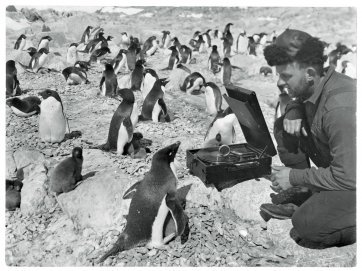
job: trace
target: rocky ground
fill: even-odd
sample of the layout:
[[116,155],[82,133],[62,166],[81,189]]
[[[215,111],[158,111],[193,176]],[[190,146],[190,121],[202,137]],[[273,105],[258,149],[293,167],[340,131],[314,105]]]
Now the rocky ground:
[[[62,143],[46,144],[38,139],[38,116],[20,118],[11,113],[10,107],[6,109],[6,132],[7,174],[13,174],[24,167],[24,191],[22,208],[12,212],[6,211],[6,263],[11,266],[92,266],[113,245],[124,226],[126,221],[123,215],[127,213],[120,196],[131,184],[141,179],[149,169],[153,153],[162,147],[180,140],[182,144],[176,157],[180,163],[178,170],[179,186],[191,185],[187,198],[186,211],[190,219],[190,238],[183,246],[178,238],[162,249],[135,248],[107,259],[103,265],[122,266],[354,266],[356,262],[356,245],[319,250],[300,247],[288,236],[292,226],[290,221],[271,220],[267,224],[259,217],[258,210],[261,203],[271,202],[268,194],[272,192],[267,179],[251,180],[219,192],[212,188],[206,188],[199,179],[189,174],[186,164],[186,149],[200,148],[207,128],[213,118],[205,113],[204,96],[188,96],[176,89],[166,91],[165,102],[174,119],[171,123],[139,122],[135,130],[141,132],[145,139],[152,141],[150,154],[143,160],[89,149],[92,144],[105,143],[108,132],[109,122],[120,101],[114,99],[97,96],[98,86],[103,66],[95,64],[88,73],[89,85],[66,86],[61,73],[31,74],[18,70],[18,78],[25,93],[23,97],[37,94],[41,89],[48,88],[57,90],[61,96],[71,131],[80,131],[82,135],[76,138],[68,137]],[[276,75],[267,77],[248,72],[264,61],[260,58],[250,61],[258,64],[254,67],[244,64],[251,59],[235,55],[232,61],[244,69],[233,71],[232,82],[256,92],[269,130],[272,135],[274,109],[269,106],[277,96]],[[83,175],[89,176],[74,190],[57,198],[48,191],[48,178],[57,162],[69,155],[74,146],[81,146],[84,150]],[[215,82],[222,88],[222,83],[207,70],[208,53],[195,55],[197,63],[189,66],[192,71],[200,71],[207,80]],[[166,50],[160,50],[148,60],[147,65],[156,70],[161,79],[171,73],[159,70],[167,65]],[[60,52],[65,59],[66,44],[49,50]],[[7,60],[13,56],[12,44],[8,39]],[[240,128],[237,132],[238,141],[242,142],[243,137]],[[136,92],[137,104],[141,108],[140,94]],[[7,38],[15,36],[18,32],[8,32]],[[279,158],[273,157],[273,164],[280,164]],[[29,199],[36,191],[37,199]],[[59,24],[48,24],[54,29]],[[165,26],[159,25],[160,32]],[[221,41],[214,41],[220,46]],[[112,25],[109,29],[117,28]]]

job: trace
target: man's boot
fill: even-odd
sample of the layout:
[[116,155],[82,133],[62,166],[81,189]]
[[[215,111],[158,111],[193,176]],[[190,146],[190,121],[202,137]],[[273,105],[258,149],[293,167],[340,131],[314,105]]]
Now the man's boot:
[[290,203],[288,204],[278,205],[269,203],[265,203],[260,206],[260,214],[262,217],[266,222],[270,220],[272,218],[284,220],[285,219],[290,219],[298,207],[295,205]]

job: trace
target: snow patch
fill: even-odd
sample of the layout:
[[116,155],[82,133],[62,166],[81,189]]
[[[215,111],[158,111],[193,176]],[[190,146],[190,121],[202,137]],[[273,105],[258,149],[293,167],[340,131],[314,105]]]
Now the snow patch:
[[268,21],[272,21],[277,20],[277,18],[271,17],[258,17],[257,20],[259,21],[263,20]]
[[139,16],[143,17],[147,17],[148,18],[153,17],[154,14],[149,12],[147,13],[142,14]]
[[137,8],[133,8],[115,7],[104,7],[99,11],[102,13],[123,13],[127,15],[133,15],[138,13],[144,10],[142,9]]
[[196,14],[195,13],[189,14],[186,15],[185,13],[181,13],[179,16],[179,17],[183,17],[184,19],[184,17],[189,18],[199,18],[203,17],[203,14],[202,13]]
[[24,19],[20,19],[19,22],[16,21],[8,17],[6,17],[6,26],[8,29],[17,30],[18,30],[29,27],[30,26],[28,22]]

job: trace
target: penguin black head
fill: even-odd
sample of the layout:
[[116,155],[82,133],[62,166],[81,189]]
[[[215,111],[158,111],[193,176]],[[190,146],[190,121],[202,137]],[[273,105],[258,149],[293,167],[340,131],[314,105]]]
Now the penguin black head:
[[224,58],[223,61],[223,65],[230,65],[230,62],[229,58]]
[[172,51],[176,51],[176,49],[177,51],[176,46],[172,45],[174,46],[169,47],[168,49]]
[[16,68],[15,63],[15,61],[14,60],[10,60],[6,62],[6,70],[11,69],[15,69]]
[[136,61],[135,66],[138,67],[143,67],[143,65],[144,65],[146,61],[144,59],[140,59]]
[[37,51],[37,49],[33,47],[29,47],[27,50],[30,56],[33,56]]
[[144,75],[146,75],[148,73],[152,76],[156,78],[157,80],[158,78],[158,76],[155,70],[148,68],[144,70]]
[[114,37],[109,35],[107,38],[107,41],[111,41],[113,38]]
[[162,31],[163,34],[170,34],[170,31],[164,31],[166,30]]
[[215,83],[211,82],[206,82],[208,83],[204,83],[203,85],[205,88],[208,87],[214,88],[216,86]]
[[53,39],[49,36],[45,36],[41,38],[43,39],[41,40],[46,39],[49,41],[51,41]]
[[116,91],[116,95],[120,95],[122,98],[123,99],[122,102],[133,103],[135,102],[135,98],[132,90],[127,88],[122,88],[124,89],[117,89]]
[[75,46],[76,47],[80,44],[76,43],[71,43],[69,47]]
[[87,29],[92,30],[93,28],[93,26],[87,26]]
[[50,97],[53,97],[59,101],[61,101],[59,94],[56,91],[48,89],[38,93],[44,100]]
[[168,164],[174,162],[175,157],[179,147],[181,143],[182,142],[178,141],[177,142],[162,149],[156,152],[153,157],[152,162],[152,168],[157,167],[160,163],[165,162]]
[[110,54],[111,52],[109,47],[105,47],[102,49],[106,52]]
[[106,63],[105,66],[105,70],[108,71],[113,71],[114,70],[112,65],[108,63]]
[[82,148],[80,147],[75,147],[72,152],[72,157],[76,159],[78,158],[79,159],[83,159],[82,152]]
[[128,37],[127,32],[122,32],[121,35],[124,35]]
[[205,32],[208,33],[213,30],[211,29],[209,29]]
[[19,38],[26,39],[27,38],[25,34],[21,34]]
[[159,80],[161,84],[161,86],[166,86],[166,84],[170,81],[166,79],[168,78],[161,78],[163,79],[159,79]]
[[217,45],[213,45],[212,48],[213,51],[217,51]]
[[19,98],[15,97],[13,98],[9,98],[11,99],[6,100],[6,103],[9,107],[18,105],[22,102],[21,101]]
[[201,32],[200,31],[196,31],[193,36],[193,38],[196,38]]
[[143,137],[142,133],[138,132],[134,132],[136,133],[133,133],[133,139],[138,140],[142,139]]
[[47,54],[49,53],[48,49],[44,48],[42,48],[37,52]]

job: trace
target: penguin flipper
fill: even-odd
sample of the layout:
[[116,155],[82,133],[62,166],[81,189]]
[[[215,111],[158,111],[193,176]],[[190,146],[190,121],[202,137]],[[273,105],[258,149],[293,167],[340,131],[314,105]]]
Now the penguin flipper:
[[169,116],[167,112],[167,108],[165,103],[163,99],[161,97],[158,101],[158,103],[160,106],[162,110],[164,117],[165,115],[165,120],[166,122],[170,122],[171,121]]
[[125,191],[124,196],[123,194],[123,199],[132,199],[132,198],[138,187],[142,181],[138,181]]
[[167,193],[165,201],[168,208],[171,213],[173,219],[175,223],[176,231],[176,235],[181,235],[184,231],[186,227],[186,224],[188,224],[188,218],[183,209],[177,197],[175,192],[171,192]]
[[128,136],[128,142],[132,142],[131,141],[133,137],[133,125],[131,120],[130,117],[128,117],[124,119],[123,124],[125,126]]

